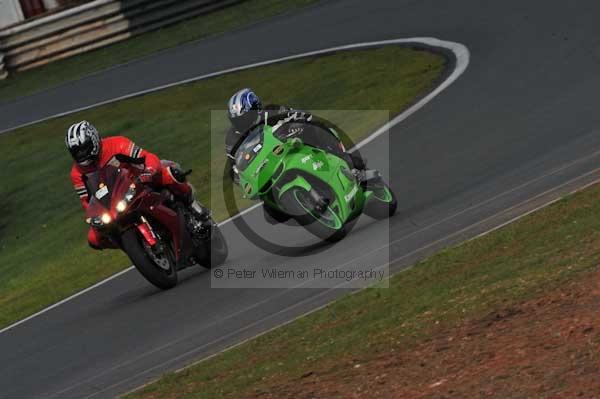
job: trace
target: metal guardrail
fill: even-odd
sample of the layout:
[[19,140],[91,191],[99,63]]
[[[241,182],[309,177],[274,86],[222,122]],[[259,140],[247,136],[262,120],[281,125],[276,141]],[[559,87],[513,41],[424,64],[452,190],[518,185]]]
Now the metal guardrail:
[[4,54],[0,52],[0,80],[5,79],[7,76],[8,78],[8,73],[6,69],[5,70],[4,58]]
[[20,71],[36,67],[57,60],[95,49],[190,18],[216,10],[243,0],[96,0],[96,1],[8,29],[0,30],[0,79],[9,71]]

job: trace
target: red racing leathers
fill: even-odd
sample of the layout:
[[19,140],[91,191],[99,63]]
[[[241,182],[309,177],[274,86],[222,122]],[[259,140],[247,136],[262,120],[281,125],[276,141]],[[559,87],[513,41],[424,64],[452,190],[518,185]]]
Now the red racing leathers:
[[[135,158],[145,157],[145,172],[152,174],[150,182],[156,187],[166,187],[170,190],[177,196],[184,198],[192,196],[192,187],[187,183],[181,183],[176,180],[173,175],[170,168],[176,164],[169,161],[162,161],[154,154],[139,147],[126,137],[118,136],[105,138],[101,140],[101,149],[98,161],[89,166],[82,166],[77,163],[74,163],[71,170],[71,177],[72,183],[81,201],[83,208],[87,209],[89,202],[89,197],[83,181],[83,175],[91,172],[106,165],[115,155],[120,154]],[[109,247],[113,247],[109,241],[103,239],[97,230],[90,228],[88,234],[88,241],[91,247],[98,249]]]

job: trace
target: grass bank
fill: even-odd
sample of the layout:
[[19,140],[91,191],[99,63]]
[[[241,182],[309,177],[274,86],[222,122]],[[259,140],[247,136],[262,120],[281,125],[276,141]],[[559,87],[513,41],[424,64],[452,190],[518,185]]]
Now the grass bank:
[[[368,289],[341,299],[321,310],[176,374],[169,374],[138,392],[128,395],[128,399],[173,398],[244,398],[389,397],[423,398],[436,397],[596,397],[600,388],[597,379],[597,349],[600,344],[600,333],[590,325],[597,319],[591,306],[600,302],[600,284],[589,280],[600,276],[600,185],[596,185],[487,235],[444,251],[391,278],[389,289]],[[556,357],[556,352],[578,336],[578,344]],[[546,329],[555,318],[562,318],[562,327]],[[512,319],[519,320],[521,325],[502,327]],[[574,291],[575,300],[565,299]]]
[[248,0],[243,2],[206,15],[202,15],[180,23],[138,36],[110,46],[62,60],[34,69],[11,75],[7,80],[0,80],[0,103],[8,101],[88,75],[116,65],[131,61],[180,44],[236,29],[279,14],[295,11],[317,2],[319,0],[288,0],[284,2],[279,0]]
[[[195,170],[190,180],[197,187],[199,199],[210,205],[210,189],[218,192],[221,188],[218,177],[211,185],[211,169],[222,173],[224,163],[223,144],[224,136],[219,133],[218,140],[210,140],[211,110],[223,109],[230,95],[241,87],[248,86],[255,88],[265,102],[278,102],[309,110],[332,109],[388,110],[391,115],[398,114],[416,98],[429,90],[445,69],[445,60],[439,55],[398,47],[348,52],[274,65],[223,76],[100,107],[77,114],[48,121],[0,136],[0,210],[0,326],[5,326],[100,280],[128,266],[129,262],[120,251],[95,252],[88,248],[82,210],[69,181],[70,157],[64,147],[64,131],[71,123],[85,118],[91,121],[106,135],[123,134],[165,159],[174,159]],[[362,137],[381,125],[381,112],[359,114],[364,118],[338,121],[355,140]],[[212,128],[222,133],[228,122],[222,112],[212,122]],[[223,203],[216,203],[212,206],[218,220],[226,216]]]

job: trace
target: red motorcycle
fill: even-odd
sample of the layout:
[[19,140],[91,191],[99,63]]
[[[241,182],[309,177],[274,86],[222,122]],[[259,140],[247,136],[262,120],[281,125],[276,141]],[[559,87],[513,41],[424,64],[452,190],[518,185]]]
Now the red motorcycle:
[[106,166],[84,176],[84,182],[90,198],[89,206],[86,212],[86,222],[96,229],[108,240],[107,247],[120,248],[127,254],[137,269],[149,282],[162,289],[173,288],[178,282],[177,271],[190,266],[199,265],[209,268],[222,264],[228,256],[228,248],[222,232],[210,216],[201,218],[182,203],[176,200],[172,193],[166,189],[158,192],[147,185],[141,184],[137,178],[143,170],[144,158],[133,158],[117,154]]

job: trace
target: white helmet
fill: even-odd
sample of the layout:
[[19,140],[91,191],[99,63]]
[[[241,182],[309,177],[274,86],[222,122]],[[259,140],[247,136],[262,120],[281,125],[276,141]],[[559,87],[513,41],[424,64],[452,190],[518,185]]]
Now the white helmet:
[[65,142],[67,147],[75,161],[82,166],[88,166],[98,159],[101,148],[101,140],[97,129],[90,123],[84,120],[70,126],[65,137]]

